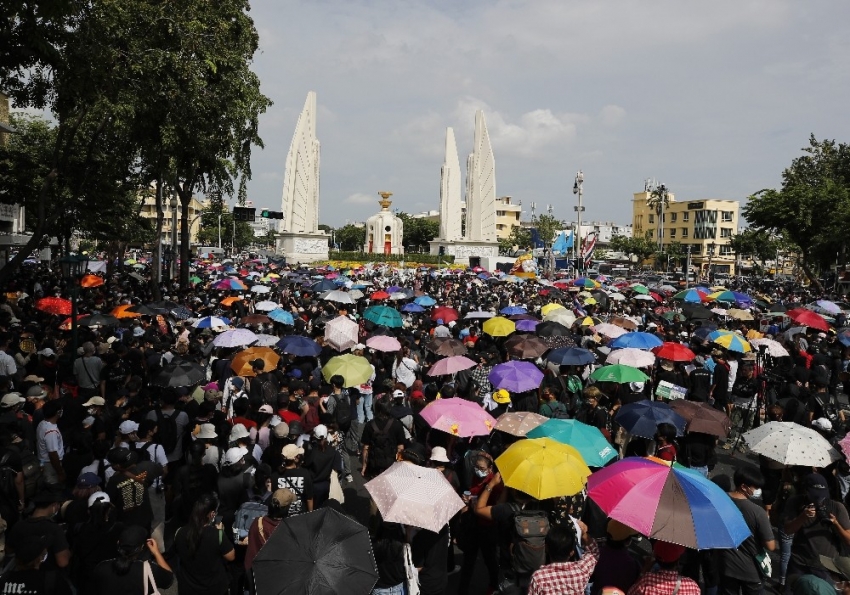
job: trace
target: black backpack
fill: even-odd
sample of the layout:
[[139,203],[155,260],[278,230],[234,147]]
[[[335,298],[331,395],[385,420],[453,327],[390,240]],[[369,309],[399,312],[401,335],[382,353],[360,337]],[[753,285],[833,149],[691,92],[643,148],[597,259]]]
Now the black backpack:
[[546,555],[545,540],[550,528],[548,515],[545,511],[521,509],[517,503],[509,503],[513,511],[512,524],[512,542],[510,548],[512,566],[514,571],[523,575],[530,575],[546,563]]
[[549,409],[550,414],[548,417],[552,419],[569,419],[570,417],[566,405],[558,401],[552,401],[544,404],[541,409],[544,407]]
[[397,446],[390,443],[389,431],[396,420],[391,417],[387,421],[383,428],[379,427],[378,422],[374,419],[369,422],[373,430],[372,444],[370,449],[368,461],[373,468],[383,470],[389,468],[395,461],[395,455],[397,451]]
[[135,452],[137,455],[137,462],[144,461],[153,461],[149,448],[153,442],[145,442],[140,448],[134,440],[128,443],[131,451]]
[[350,427],[352,418],[351,413],[351,407],[348,393],[344,391],[339,395],[333,394],[329,397],[335,400],[336,404],[333,412],[334,418],[340,430],[347,431]]
[[177,446],[179,437],[176,421],[176,416],[180,414],[176,408],[170,416],[165,416],[160,409],[155,409],[158,425],[157,438],[158,442],[162,445],[164,450],[167,455],[173,452]]

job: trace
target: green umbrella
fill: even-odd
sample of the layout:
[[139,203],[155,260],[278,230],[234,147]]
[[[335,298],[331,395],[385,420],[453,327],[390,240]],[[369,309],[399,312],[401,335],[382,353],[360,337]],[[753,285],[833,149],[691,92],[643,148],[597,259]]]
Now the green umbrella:
[[630,366],[619,364],[615,364],[599,368],[591,374],[591,378],[599,382],[610,382],[622,384],[633,382],[644,382],[650,378],[639,370]]
[[645,286],[641,284],[634,284],[630,286],[630,289],[636,293],[646,295],[650,294],[649,293],[649,289]]
[[322,367],[322,374],[326,381],[330,382],[331,377],[335,375],[341,375],[345,380],[345,387],[354,387],[368,382],[373,373],[372,366],[366,358],[350,354],[346,354],[331,358],[326,365]]
[[192,284],[197,284],[202,282],[202,280],[201,278],[196,276],[192,276],[189,280]]
[[366,320],[373,322],[374,324],[393,328],[401,328],[403,324],[402,318],[400,313],[392,307],[379,305],[369,307],[364,311],[363,316]]

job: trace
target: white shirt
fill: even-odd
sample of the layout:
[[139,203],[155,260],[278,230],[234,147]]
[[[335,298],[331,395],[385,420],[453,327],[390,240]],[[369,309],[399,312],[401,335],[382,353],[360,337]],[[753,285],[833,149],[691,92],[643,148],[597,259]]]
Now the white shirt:
[[11,376],[17,373],[17,366],[14,358],[4,351],[0,350],[0,376]]
[[37,430],[37,455],[39,460],[42,464],[46,464],[50,462],[49,452],[56,452],[61,461],[64,456],[64,446],[62,436],[57,425],[46,420],[42,420],[38,425]]
[[408,389],[415,382],[416,378],[415,372],[419,369],[418,364],[412,358],[403,357],[400,363],[396,359],[394,362],[394,367],[393,371],[395,379],[404,384]]

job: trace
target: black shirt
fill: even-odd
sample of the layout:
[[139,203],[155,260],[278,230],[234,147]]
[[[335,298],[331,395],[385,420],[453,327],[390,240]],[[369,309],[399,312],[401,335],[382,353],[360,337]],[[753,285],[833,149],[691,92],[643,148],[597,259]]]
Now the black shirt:
[[[93,574],[94,595],[110,595],[118,593],[125,595],[148,595],[143,589],[144,581],[144,562],[140,560],[135,560],[126,574],[118,576],[113,567],[113,560],[106,560],[97,565]],[[173,574],[153,562],[149,562],[154,580],[159,591],[169,588],[173,582]]]
[[41,570],[51,570],[56,569],[55,555],[70,548],[63,528],[48,517],[30,517],[19,521],[12,529],[7,536],[7,545],[13,552],[17,544],[32,536],[41,536],[46,538],[46,542],[48,554],[47,560],[41,566]]
[[229,591],[229,578],[225,561],[223,557],[234,549],[227,533],[208,524],[202,531],[200,540],[194,553],[190,554],[188,540],[188,532],[185,526],[176,533],[174,540],[174,547],[178,557],[177,575],[180,595],[223,595]]
[[414,566],[420,568],[419,577],[421,592],[427,594],[444,592],[448,582],[447,562],[449,539],[448,524],[437,533],[422,529],[418,531],[411,541],[411,547]]
[[117,511],[117,519],[127,525],[137,525],[145,528],[150,532],[153,519],[153,513],[148,492],[145,486],[121,472],[116,472],[107,483],[104,491],[109,495],[111,502]]
[[42,565],[41,569],[21,570],[13,570],[6,574],[0,581],[0,593],[15,593],[39,595],[71,595],[71,589],[63,577],[55,570],[44,570]]
[[374,554],[379,576],[375,588],[389,588],[400,584],[406,582],[406,572],[404,564],[404,545],[402,541],[395,539],[381,539],[374,542],[373,547]]
[[307,501],[313,499],[313,485],[312,474],[308,470],[301,468],[285,469],[274,477],[273,485],[275,489],[289,489],[299,498],[289,506],[289,516],[308,512]]
[[689,378],[689,387],[688,399],[694,401],[704,402],[708,400],[711,386],[711,374],[706,368],[698,367],[691,371]]

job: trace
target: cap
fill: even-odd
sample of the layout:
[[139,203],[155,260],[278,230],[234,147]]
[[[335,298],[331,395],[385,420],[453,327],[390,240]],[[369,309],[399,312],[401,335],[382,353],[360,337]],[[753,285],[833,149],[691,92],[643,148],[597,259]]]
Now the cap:
[[200,425],[199,430],[195,438],[202,439],[214,439],[218,437],[218,435],[215,430],[215,426],[212,424],[205,423]]
[[812,421],[811,423],[814,428],[826,431],[832,430],[833,428],[831,421],[828,418],[822,417]]
[[250,435],[246,427],[240,423],[236,423],[232,428],[228,439],[232,442],[238,440],[244,439],[249,437]]
[[5,408],[12,407],[27,401],[19,394],[21,393],[13,392],[5,395],[0,400],[0,406]]
[[215,389],[208,389],[204,391],[204,401],[220,401],[223,395],[222,391]]
[[674,544],[662,541],[656,541],[653,547],[654,558],[661,563],[668,564],[675,562],[684,554],[686,548],[683,546],[678,544]]
[[628,383],[632,392],[639,393],[643,391],[645,387],[645,383],[641,381],[636,381]]
[[304,454],[304,449],[299,447],[294,444],[288,444],[282,448],[282,455],[284,459],[292,461],[296,459],[296,457]]
[[267,404],[263,404],[258,410],[259,413],[271,414],[275,413],[274,412],[273,408],[269,405]]
[[826,480],[820,474],[812,473],[803,478],[802,484],[807,494],[812,501],[816,503],[820,502],[829,498],[829,492]]
[[105,400],[101,397],[95,396],[87,400],[83,405],[84,407],[95,406],[105,406]]
[[29,398],[44,398],[47,396],[47,392],[39,385],[34,385],[27,390],[26,397]]
[[352,347],[352,351],[364,350],[367,347],[362,343],[357,343]]
[[795,580],[794,576],[790,577],[789,582],[791,586],[791,593],[794,595],[833,595],[837,592],[833,583],[811,574],[805,574],[803,575],[798,575]]
[[51,357],[55,356],[55,352],[50,348],[45,348],[37,352],[38,354],[43,356],[46,357]]
[[274,491],[271,498],[280,508],[287,508],[296,501],[297,497],[291,490],[283,488]]
[[24,378],[23,381],[26,382],[38,382],[36,383],[44,382],[44,378],[42,377],[37,376],[33,374],[34,375],[29,375]]
[[314,428],[313,432],[313,436],[318,439],[323,439],[327,437],[328,433],[328,429],[324,424],[319,424]]
[[125,528],[119,535],[119,547],[129,549],[137,549],[144,545],[148,537],[148,531],[142,527],[137,525],[132,525]]
[[240,447],[232,447],[226,451],[224,458],[223,465],[228,466],[233,465],[239,463],[247,453],[247,449]]
[[432,450],[430,460],[432,461],[446,463],[450,463],[445,448],[440,446],[435,446]]
[[647,329],[652,328],[657,328],[657,324],[653,322],[651,322],[646,325],[646,327]]
[[98,502],[111,503],[109,495],[101,491],[97,491],[90,495],[88,499],[88,508]]
[[499,404],[506,404],[511,402],[510,394],[507,390],[503,389],[499,389],[492,394],[493,401]]
[[140,337],[144,335],[145,334],[145,330],[141,327],[136,326],[138,327],[134,327],[133,332],[133,336],[136,337]]
[[660,365],[665,370],[669,371],[674,369],[674,365],[672,361],[666,360],[661,360]]
[[831,558],[823,555],[819,556],[822,566],[831,572],[840,575],[846,579],[850,579],[850,557],[839,556],[835,558]]
[[299,368],[295,368],[289,372],[289,375],[294,378],[301,378],[302,376],[302,372]]
[[404,398],[405,396],[405,392],[401,390],[398,389],[393,391],[392,396],[394,398]]
[[273,431],[276,438],[284,438],[288,437],[289,433],[289,427],[287,423],[283,421],[274,426]]
[[87,472],[80,475],[77,481],[76,487],[78,488],[85,489],[93,487],[101,484],[101,478],[96,474],[91,472]]
[[129,435],[139,430],[139,424],[130,420],[126,420],[119,425],[119,434]]
[[613,541],[623,541],[636,534],[636,531],[616,520],[612,519],[608,522],[607,529],[607,533]]

